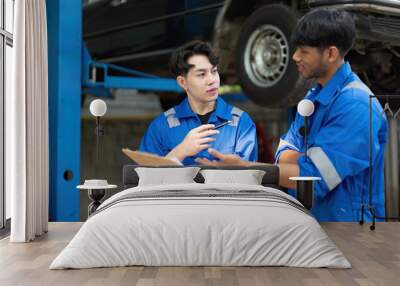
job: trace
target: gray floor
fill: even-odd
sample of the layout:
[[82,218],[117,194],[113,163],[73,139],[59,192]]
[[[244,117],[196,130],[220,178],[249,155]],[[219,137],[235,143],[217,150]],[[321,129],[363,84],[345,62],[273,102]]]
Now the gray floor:
[[145,267],[141,266],[72,270],[48,270],[49,265],[71,239],[80,227],[82,223],[50,223],[49,232],[31,243],[9,243],[8,239],[0,240],[0,285],[5,286],[28,285],[32,286],[41,285],[64,285],[68,286],[77,285],[113,285],[160,286],[197,285],[201,286],[216,285],[238,286],[297,285],[344,285],[349,286],[372,285],[397,286],[400,267],[400,223],[378,223],[376,231],[370,231],[367,225],[361,226],[357,223],[325,223],[321,225],[331,238],[342,251],[352,264],[353,269],[323,269],[279,267]]

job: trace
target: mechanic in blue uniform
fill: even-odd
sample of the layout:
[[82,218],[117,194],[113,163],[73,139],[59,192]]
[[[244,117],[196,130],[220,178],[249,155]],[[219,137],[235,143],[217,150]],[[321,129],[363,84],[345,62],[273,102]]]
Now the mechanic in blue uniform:
[[[140,144],[140,150],[169,158],[177,158],[185,165],[196,164],[195,159],[200,157],[212,160],[216,159],[206,150],[211,147],[224,153],[236,154],[244,160],[257,161],[257,144],[255,124],[247,113],[226,103],[218,94],[220,80],[217,68],[218,58],[210,46],[206,43],[199,41],[192,41],[183,46],[173,53],[170,60],[170,69],[176,77],[178,84],[185,90],[187,97],[178,105],[166,111],[160,115],[151,123]],[[212,128],[229,121],[229,123],[215,130]]]
[[[314,102],[315,112],[309,117],[308,130],[308,160],[304,157],[305,147],[301,129],[304,124],[304,118],[297,113],[295,119],[286,135],[282,137],[275,156],[280,169],[280,184],[291,189],[296,189],[295,182],[287,178],[294,176],[315,176],[323,178],[314,184],[314,199],[311,211],[319,221],[356,221],[360,219],[361,204],[368,204],[369,198],[369,95],[373,93],[368,88],[351,69],[350,64],[343,59],[352,46],[355,38],[355,27],[352,19],[345,11],[318,9],[307,13],[299,22],[293,36],[293,41],[297,48],[292,58],[297,64],[300,75],[306,79],[313,79],[317,82],[304,97]],[[378,216],[385,216],[384,186],[384,151],[387,138],[387,122],[380,103],[374,97],[372,104],[373,188],[372,202]],[[247,164],[233,155],[221,154],[213,150],[209,152],[227,164],[236,164],[245,165]],[[371,213],[367,210],[365,220],[371,220]],[[199,163],[208,164],[204,160]]]

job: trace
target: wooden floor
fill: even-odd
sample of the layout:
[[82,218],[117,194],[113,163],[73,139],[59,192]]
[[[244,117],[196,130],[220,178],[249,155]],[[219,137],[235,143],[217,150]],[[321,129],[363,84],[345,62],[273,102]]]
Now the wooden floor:
[[48,234],[31,243],[23,244],[11,244],[7,238],[0,241],[0,286],[33,285],[71,286],[80,285],[165,285],[169,286],[188,285],[253,285],[257,286],[266,285],[354,285],[400,285],[400,223],[378,223],[376,231],[370,231],[367,225],[361,226],[356,223],[334,223],[322,224],[325,230],[343,252],[352,264],[353,268],[348,270],[328,269],[312,269],[281,267],[131,267],[76,270],[48,270],[49,264],[68,242],[80,227],[82,223],[50,223]]

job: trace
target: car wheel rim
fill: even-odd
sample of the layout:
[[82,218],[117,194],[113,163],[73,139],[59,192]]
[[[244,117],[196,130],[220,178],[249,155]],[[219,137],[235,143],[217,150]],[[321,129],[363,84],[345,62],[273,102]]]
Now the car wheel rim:
[[282,77],[284,75],[288,65],[289,59],[289,48],[288,41],[283,32],[277,27],[270,25],[263,25],[256,29],[250,36],[245,48],[244,59],[244,65],[246,72],[251,81],[258,86],[263,87],[270,87],[276,84]]

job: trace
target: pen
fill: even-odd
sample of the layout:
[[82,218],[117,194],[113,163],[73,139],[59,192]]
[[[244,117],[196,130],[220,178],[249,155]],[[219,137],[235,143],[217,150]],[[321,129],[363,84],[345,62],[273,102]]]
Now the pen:
[[215,130],[220,128],[226,125],[231,123],[233,121],[229,120],[227,121],[222,123],[212,128],[212,130]]

